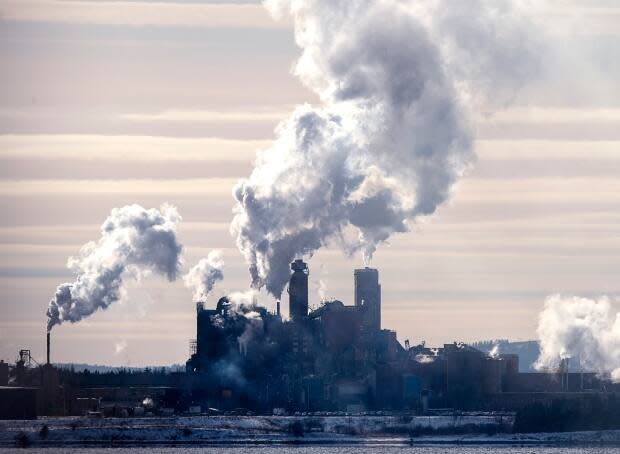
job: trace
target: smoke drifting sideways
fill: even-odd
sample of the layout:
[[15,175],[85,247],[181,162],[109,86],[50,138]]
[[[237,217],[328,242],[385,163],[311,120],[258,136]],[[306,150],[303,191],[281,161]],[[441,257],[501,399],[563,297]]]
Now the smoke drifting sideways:
[[233,192],[236,201],[230,230],[249,267],[253,287],[265,289],[278,299],[289,277],[289,263],[296,257],[309,256],[325,245],[338,245],[347,255],[360,251],[367,264],[378,246],[396,233],[408,231],[410,223],[435,212],[450,196],[456,182],[475,161],[470,111],[474,99],[508,99],[530,70],[534,72],[534,51],[528,47],[533,35],[518,12],[511,9],[511,2],[501,2],[501,15],[492,1],[468,0],[464,17],[454,17],[452,1],[352,0],[266,0],[265,4],[275,16],[290,12],[294,21],[296,41],[302,52],[293,73],[321,99],[321,106],[302,105],[278,125],[273,146],[259,152],[252,174],[238,183]]
[[608,377],[615,382],[620,382],[620,301],[603,296],[597,299],[592,299],[573,296],[563,296],[555,294],[545,299],[544,310],[540,313],[537,330],[540,344],[540,355],[534,366],[539,370],[552,370],[558,368],[562,360],[569,359],[579,360],[582,370],[595,372],[602,376]]
[[184,277],[184,282],[187,287],[193,290],[193,297],[196,302],[200,301],[205,302],[209,293],[212,291],[216,283],[224,279],[223,271],[224,263],[221,250],[213,250],[208,254],[206,258],[202,258]]
[[114,209],[102,225],[100,239],[96,242],[89,242],[82,247],[78,256],[69,258],[67,266],[77,275],[74,283],[65,283],[58,286],[54,298],[50,301],[47,311],[48,323],[47,328],[49,332],[54,326],[67,322],[75,323],[99,310],[104,310],[120,299],[123,293],[123,281],[127,278],[139,280],[142,276],[152,273],[164,276],[171,281],[175,280],[180,269],[182,247],[177,240],[176,231],[181,218],[175,207],[165,204],[159,209],[147,209],[135,204]]

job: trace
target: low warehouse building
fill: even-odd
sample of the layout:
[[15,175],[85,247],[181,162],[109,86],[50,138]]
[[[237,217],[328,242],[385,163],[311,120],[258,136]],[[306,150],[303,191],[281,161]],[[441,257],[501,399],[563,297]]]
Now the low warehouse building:
[[37,388],[0,386],[0,419],[8,420],[13,419],[37,419]]

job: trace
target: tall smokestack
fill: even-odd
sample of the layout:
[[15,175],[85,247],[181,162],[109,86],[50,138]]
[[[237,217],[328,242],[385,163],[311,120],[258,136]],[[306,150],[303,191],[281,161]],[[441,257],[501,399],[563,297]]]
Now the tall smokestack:
[[354,293],[355,305],[363,310],[364,325],[369,329],[376,331],[381,330],[381,286],[379,282],[378,270],[373,268],[365,267],[366,268],[354,270]]
[[48,330],[47,335],[46,343],[47,345],[47,363],[49,366],[50,362],[50,342],[51,334]]
[[291,319],[295,321],[299,321],[308,316],[308,275],[309,273],[307,264],[302,259],[298,259],[291,263],[291,269],[294,271],[290,278],[289,286],[288,290],[289,294],[289,314]]

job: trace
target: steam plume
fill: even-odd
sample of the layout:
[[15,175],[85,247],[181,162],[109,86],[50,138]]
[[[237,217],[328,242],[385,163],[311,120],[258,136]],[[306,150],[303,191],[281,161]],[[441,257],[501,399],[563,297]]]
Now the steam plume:
[[123,281],[127,276],[138,280],[144,274],[152,272],[165,276],[171,281],[176,279],[180,265],[180,255],[183,247],[177,242],[176,227],[181,219],[175,207],[163,205],[160,210],[144,208],[136,204],[113,209],[101,228],[101,238],[96,242],[89,242],[81,248],[79,256],[69,258],[68,267],[76,273],[76,280],[72,283],[65,283],[58,286],[54,297],[50,302],[47,310],[48,322],[48,332],[55,326],[67,321],[74,323],[90,315],[99,309],[104,309],[120,299],[123,289]]
[[[347,254],[360,250],[366,263],[370,261],[378,245],[395,233],[408,231],[408,224],[421,216],[432,214],[448,198],[455,183],[474,160],[470,123],[465,102],[483,95],[486,89],[496,89],[489,98],[512,90],[522,80],[514,75],[528,71],[525,31],[511,22],[520,16],[509,12],[511,2],[501,2],[503,13],[498,15],[493,2],[469,0],[464,18],[449,13],[455,2],[380,0],[267,0],[266,5],[276,15],[289,12],[294,18],[296,40],[302,52],[294,71],[304,84],[320,96],[322,106],[299,105],[289,118],[278,124],[274,146],[259,153],[253,172],[234,188],[235,206],[231,230],[250,268],[253,286],[265,288],[279,298],[289,275],[288,264],[296,257],[310,255],[327,244],[338,244]],[[357,239],[350,239],[350,231],[356,233]],[[510,61],[509,67],[503,67],[502,61]]]
[[194,301],[206,301],[207,295],[212,291],[215,284],[223,279],[223,271],[224,263],[221,250],[215,250],[210,252],[206,258],[202,258],[184,277],[184,281],[187,287],[194,290]]
[[238,340],[240,351],[243,355],[247,355],[250,342],[262,335],[263,327],[263,321],[260,314],[254,311],[245,312],[244,316],[247,323],[242,334],[238,338]]
[[125,352],[127,348],[128,344],[126,340],[122,339],[114,344],[115,354],[115,355],[119,355]]
[[538,331],[541,353],[535,365],[538,370],[558,368],[562,359],[578,358],[582,368],[604,375],[609,374],[614,382],[620,382],[620,302],[603,296],[595,300],[573,296],[552,295],[547,298],[543,310],[539,316]]

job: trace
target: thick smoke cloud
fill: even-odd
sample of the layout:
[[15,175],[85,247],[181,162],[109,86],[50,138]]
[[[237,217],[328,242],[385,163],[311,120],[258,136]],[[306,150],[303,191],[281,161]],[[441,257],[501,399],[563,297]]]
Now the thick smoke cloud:
[[113,209],[101,228],[101,238],[96,242],[89,242],[81,248],[79,256],[68,259],[68,266],[76,275],[76,280],[72,283],[65,283],[58,286],[54,297],[50,302],[47,310],[48,322],[48,330],[66,321],[74,323],[90,315],[99,309],[105,309],[121,298],[124,278],[140,279],[144,274],[152,272],[164,276],[171,281],[176,279],[181,262],[180,258],[182,247],[177,241],[176,228],[181,219],[176,209],[168,205],[162,206],[160,210],[144,208],[136,204]]
[[[224,358],[220,358],[212,367],[213,372],[224,379],[233,381],[238,385],[244,385],[246,381],[244,366],[240,361],[241,357],[249,355],[249,348],[252,343],[262,346],[266,345],[264,328],[267,312],[258,306],[256,302],[257,293],[251,289],[244,292],[234,292],[219,300],[217,307],[222,312],[211,316],[212,326],[219,331],[219,338],[231,341],[231,345],[237,344],[238,349],[232,349],[227,352]],[[249,369],[257,370],[258,366]]]
[[223,271],[224,263],[221,250],[215,250],[210,252],[206,258],[202,258],[184,277],[184,281],[187,287],[193,290],[193,297],[195,301],[206,301],[207,296],[213,289],[216,283],[224,279]]
[[[378,245],[399,232],[405,232],[419,216],[430,215],[449,198],[454,185],[474,161],[473,136],[468,113],[473,98],[484,98],[482,89],[496,88],[503,93],[512,91],[522,78],[514,75],[528,70],[526,31],[508,21],[520,17],[516,12],[497,14],[496,2],[469,1],[464,18],[449,13],[454,2],[410,2],[395,0],[274,0],[265,3],[274,14],[292,13],[296,40],[302,52],[294,73],[322,99],[320,107],[298,106],[290,117],[279,124],[273,146],[259,153],[252,175],[238,183],[234,191],[236,202],[231,230],[250,268],[253,286],[265,288],[279,298],[289,275],[288,265],[295,257],[308,256],[327,244],[337,244],[347,253],[361,252],[366,263],[370,260]],[[503,80],[490,88],[489,75]]]
[[541,353],[534,367],[540,370],[557,369],[562,359],[572,359],[580,362],[580,366],[585,370],[597,372],[602,375],[609,375],[614,382],[620,382],[620,302],[604,296],[595,300],[573,296],[552,295],[546,299],[543,311],[539,314],[538,331]]
[[258,312],[252,311],[244,314],[247,323],[243,332],[238,338],[240,352],[244,355],[248,355],[248,346],[254,339],[259,338],[263,333],[264,325],[263,320]]
[[259,312],[257,301],[257,292],[251,289],[244,292],[233,292],[225,297],[227,301],[226,310],[226,318],[219,315],[212,316],[212,322],[226,333],[237,338],[241,355],[246,355],[248,351],[248,345],[254,340],[260,338],[263,334],[264,322],[263,318],[267,313],[263,311]]

